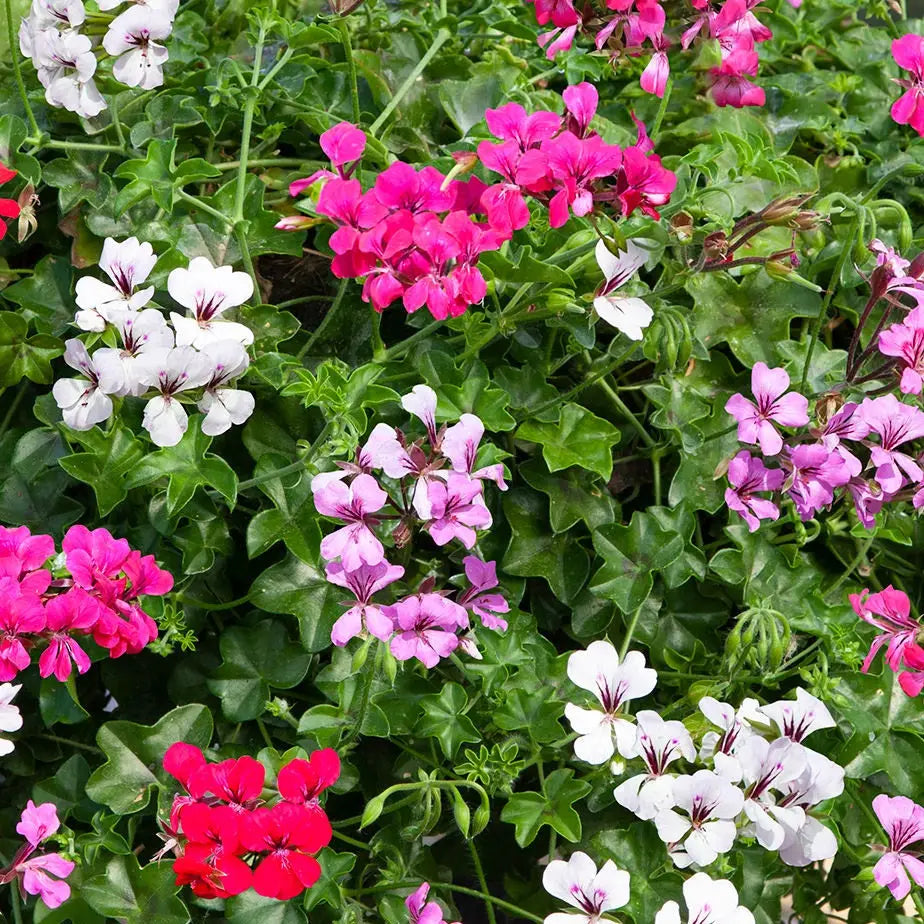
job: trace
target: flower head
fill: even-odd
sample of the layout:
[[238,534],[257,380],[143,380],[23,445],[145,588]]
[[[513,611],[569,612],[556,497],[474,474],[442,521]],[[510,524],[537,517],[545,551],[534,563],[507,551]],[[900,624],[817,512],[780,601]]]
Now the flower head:
[[[754,924],[754,917],[751,911],[739,905],[738,892],[729,880],[713,880],[706,873],[698,872],[683,883],[683,893],[687,911],[687,924]],[[667,901],[655,915],[654,924],[681,924],[679,905],[673,901]]]
[[738,420],[738,439],[742,442],[759,444],[763,455],[770,456],[779,454],[784,442],[774,424],[786,426],[801,426],[808,423],[808,399],[797,393],[785,394],[791,381],[783,368],[770,369],[764,362],[757,362],[752,369],[752,391],[755,400],[751,401],[739,393],[732,396],[725,405],[725,410]]
[[924,887],[924,861],[905,849],[924,840],[924,808],[905,797],[892,797],[882,794],[873,799],[872,806],[889,839],[888,852],[878,860],[872,872],[876,882],[889,889],[896,900],[904,900],[911,890],[909,875],[919,886]]
[[910,79],[901,79],[896,81],[906,92],[891,106],[891,117],[897,123],[910,125],[920,135],[924,135],[924,37],[914,34],[908,34],[894,40],[891,47],[893,58],[899,67],[912,73]]
[[630,877],[628,872],[618,869],[611,859],[598,870],[593,860],[585,853],[576,850],[568,860],[552,860],[543,873],[543,886],[548,893],[576,909],[577,913],[556,913],[545,917],[545,924],[598,924],[603,914],[625,906],[630,899]]

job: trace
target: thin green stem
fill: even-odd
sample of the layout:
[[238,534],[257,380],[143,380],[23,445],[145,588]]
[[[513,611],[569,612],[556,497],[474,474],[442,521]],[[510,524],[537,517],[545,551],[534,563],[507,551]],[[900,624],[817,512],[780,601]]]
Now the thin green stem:
[[[468,844],[477,878],[482,891],[487,895],[490,895],[490,890],[487,883],[482,864],[473,839],[469,839]],[[488,920],[488,924],[496,924],[496,918],[493,906],[489,900],[486,900],[485,905]]]
[[619,395],[605,380],[601,380],[600,385],[611,401],[629,423],[639,436],[642,441],[647,447],[652,448],[656,446],[656,442],[645,429]]
[[337,315],[340,307],[343,302],[350,283],[350,279],[344,278],[340,282],[335,298],[321,322],[298,352],[295,358],[299,361],[305,357],[317,341],[322,337]]
[[358,88],[357,70],[354,58],[350,32],[346,17],[341,17],[337,22],[339,32],[346,63],[351,95],[353,119],[354,124],[359,125],[361,120],[361,115]]
[[261,22],[254,54],[254,61],[249,90],[244,106],[242,132],[234,209],[232,215],[231,225],[235,225],[244,219],[244,205],[246,189],[247,164],[248,160],[254,115],[259,95],[258,89],[266,31],[265,25]]
[[42,135],[29,102],[23,78],[19,53],[18,54],[19,44],[15,29],[11,0],[4,0],[4,4],[9,46],[9,54],[12,64],[14,76],[20,97],[30,128],[31,135],[36,139],[40,139]]
[[234,234],[238,244],[244,266],[253,283],[254,293],[258,301],[262,301],[262,297],[259,283],[252,257],[250,253],[246,232],[248,224],[244,219],[234,225]]
[[437,889],[442,888],[481,899],[498,907],[517,917],[540,924],[545,920],[541,917],[533,914],[511,903],[488,894],[473,889],[453,884],[436,882],[431,885]]
[[[301,166],[307,161],[303,158],[259,158],[247,160],[246,164],[247,169],[255,167],[294,167]],[[238,170],[242,162],[238,160],[211,164],[214,168],[222,171],[227,170]]]
[[257,86],[261,90],[266,89],[274,79],[277,73],[281,70],[294,54],[293,48],[287,48],[264,77],[259,82]]
[[650,133],[650,137],[655,138],[659,132],[666,113],[672,90],[672,77],[668,76],[663,95]]
[[370,844],[357,839],[336,830],[333,830],[332,836],[337,839],[352,846],[366,851],[371,853],[372,849]]
[[186,603],[194,607],[210,611],[221,611],[234,609],[241,605],[248,603],[250,599],[249,595],[227,602],[217,603],[210,603],[187,595],[181,592],[177,595],[177,599],[182,603]]
[[362,725],[367,711],[373,685],[378,666],[378,656],[371,669],[367,666],[360,701],[358,715],[354,722],[353,727],[347,736],[341,743],[340,747],[345,748],[355,740],[360,734]]
[[79,742],[63,737],[47,733],[40,733],[36,736],[45,740],[53,741],[57,743],[63,744],[95,754],[102,754],[103,752],[97,747]]
[[371,322],[371,336],[373,351],[373,361],[380,361],[386,351],[381,334],[381,314],[374,310]]
[[408,352],[412,346],[416,345],[420,340],[424,339],[442,326],[444,322],[440,321],[432,321],[406,339],[384,351],[379,358],[379,361],[383,363],[395,359],[400,358]]
[[369,133],[375,136],[407,94],[443,45],[451,38],[452,34],[448,29],[440,29],[434,38],[433,43],[417,64],[378,117],[369,128]]
[[187,193],[179,188],[176,192],[177,197],[191,206],[204,212],[214,218],[219,219],[223,222],[225,226],[232,226],[233,224],[228,217],[221,212],[194,196]]
[[[62,141],[52,139],[41,142],[41,147],[64,150],[75,150],[109,152],[115,153],[126,154],[126,151],[123,146],[108,144],[98,144],[90,142]],[[36,143],[34,138],[26,139],[26,143]]]
[[855,239],[861,220],[861,212],[858,208],[854,217],[835,268],[816,320],[812,327],[801,379],[799,389],[799,393],[804,393],[807,383],[812,356],[831,303],[840,282],[842,272],[848,258],[853,249]]
[[0,437],[2,437],[8,429],[18,407],[22,401],[26,393],[27,386],[24,380],[19,385],[13,398],[10,402],[0,424]]
[[273,743],[266,727],[262,719],[258,718],[256,721],[262,737],[268,748],[273,749],[274,747]]
[[[11,891],[11,901],[14,924],[23,924],[23,922],[19,892],[19,882],[12,884]],[[7,9],[9,12],[9,0],[7,0]],[[16,46],[12,46],[14,49]]]
[[854,558],[839,577],[825,593],[824,596],[827,597],[840,588],[843,583],[850,577],[855,569],[860,566],[866,557],[875,538],[875,535],[871,535],[861,543]]
[[639,618],[641,611],[641,606],[634,612],[628,625],[622,642],[620,646],[619,655],[619,660],[623,661],[629,649]]
[[112,96],[110,104],[111,121],[112,125],[115,129],[119,145],[124,150],[126,146],[126,141],[121,122],[116,96]]
[[912,899],[920,920],[924,921],[924,898],[922,898],[921,892],[916,888],[912,893]]
[[281,468],[244,481],[241,481],[238,486],[238,491],[241,492],[264,483],[304,469],[310,460],[306,457]]

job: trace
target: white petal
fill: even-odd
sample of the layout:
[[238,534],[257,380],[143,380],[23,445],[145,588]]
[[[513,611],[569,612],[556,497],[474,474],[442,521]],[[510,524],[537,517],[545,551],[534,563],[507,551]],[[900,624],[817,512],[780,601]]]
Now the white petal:
[[51,392],[61,412],[65,424],[74,430],[83,431],[91,429],[94,425],[108,419],[113,409],[111,399],[85,379],[62,379],[55,382]]
[[153,442],[157,445],[163,447],[173,446],[180,442],[188,426],[188,419],[184,406],[174,399],[158,396],[151,399],[145,406],[142,425],[148,431]]
[[605,894],[600,905],[601,911],[611,911],[622,907],[627,904],[630,898],[630,874],[624,870],[620,870],[612,860],[607,860],[592,881],[588,895],[600,894],[601,890]]
[[678,903],[674,901],[667,901],[656,914],[654,920],[654,924],[681,924],[681,920]]
[[653,317],[653,311],[644,300],[634,297],[620,297],[612,296],[599,296],[594,299],[594,307],[600,318],[619,330],[630,339],[640,341],[643,337],[643,330],[649,326]]

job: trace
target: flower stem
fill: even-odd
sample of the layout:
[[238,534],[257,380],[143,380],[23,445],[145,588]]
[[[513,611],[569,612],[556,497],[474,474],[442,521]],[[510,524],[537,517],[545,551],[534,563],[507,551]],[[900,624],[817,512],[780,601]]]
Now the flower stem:
[[662,98],[649,137],[654,138],[659,132],[666,113],[672,90],[672,78],[670,75],[667,80]]
[[[11,0],[4,0],[5,16],[6,16],[10,58],[12,63],[13,72],[22,104],[30,127],[31,134],[34,139],[40,139],[42,135],[29,102],[22,74],[18,40],[14,26]],[[14,909],[18,911],[18,906],[14,904]]]
[[250,601],[249,595],[227,602],[215,603],[209,603],[189,596],[182,592],[177,595],[177,599],[181,602],[197,608],[212,611],[220,611],[233,609]]
[[177,197],[193,207],[202,211],[214,218],[219,219],[227,226],[232,225],[231,220],[221,212],[209,205],[203,202],[198,198],[185,192],[184,190],[180,189],[176,190]]
[[[11,888],[11,901],[14,924],[23,924],[19,891],[19,887],[18,883],[14,883]],[[9,0],[6,0],[7,4],[7,11],[9,11]],[[15,55],[15,48],[11,48],[12,53]]]
[[627,653],[633,637],[635,629],[637,625],[641,610],[641,606],[635,610],[627,627],[626,632],[619,650],[619,657],[620,661],[624,660]]
[[623,401],[616,391],[604,380],[600,380],[600,386],[615,406],[626,419],[639,436],[642,441],[647,447],[652,448],[656,446],[656,442],[644,428],[627,405]]
[[370,126],[369,133],[375,136],[378,131],[385,123],[404,98],[443,45],[453,35],[448,29],[440,29],[434,38],[433,43],[398,89],[385,108]]
[[337,22],[347,67],[351,95],[353,122],[358,126],[361,120],[361,115],[358,90],[357,70],[353,54],[350,32],[346,17],[341,17]]
[[103,752],[97,747],[79,742],[63,737],[46,733],[39,733],[37,737],[58,743],[63,744],[95,754],[102,754]]
[[[481,889],[487,896],[490,892],[481,862],[473,839],[469,839],[468,844],[474,867]],[[496,918],[493,906],[489,900],[485,900],[485,906],[488,920],[488,924],[496,924]]]

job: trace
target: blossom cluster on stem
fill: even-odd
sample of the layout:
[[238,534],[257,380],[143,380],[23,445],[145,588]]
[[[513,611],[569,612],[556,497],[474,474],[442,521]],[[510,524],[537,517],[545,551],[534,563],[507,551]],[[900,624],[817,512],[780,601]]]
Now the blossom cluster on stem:
[[[95,39],[80,30],[87,20],[83,0],[32,0],[29,14],[22,19],[19,31],[19,44],[22,55],[32,60],[49,105],[66,109],[88,119],[98,116],[108,105],[95,84],[98,62]],[[112,59],[112,76],[122,84],[144,90],[155,89],[163,84],[163,67],[170,55],[162,43],[171,33],[180,0],[145,0],[145,3],[129,3],[127,9],[113,16],[101,43],[102,48]],[[104,14],[121,6],[124,0],[97,0],[97,8]]]
[[[639,652],[629,652],[622,660],[609,642],[597,640],[568,658],[568,676],[577,686],[592,691],[603,709],[587,709],[568,703],[565,714],[576,733],[575,756],[592,764],[604,764],[617,752],[626,760],[641,760],[644,770],[625,779],[614,790],[616,802],[642,819],[653,821],[674,863],[680,867],[707,866],[729,851],[738,836],[754,838],[765,849],[778,851],[784,863],[797,866],[832,857],[838,848],[834,833],[809,813],[814,806],[843,792],[844,769],[801,743],[808,734],[835,724],[823,703],[800,688],[795,699],[762,705],[749,698],[738,709],[707,696],[700,701],[700,711],[715,728],[704,735],[698,747],[682,721],[666,721],[654,710],[641,710],[633,717],[627,713],[627,703],[652,693],[657,677]],[[678,773],[677,762],[686,764],[692,772]]]
[[[671,9],[671,22],[660,0],[608,0],[604,2],[576,3],[571,0],[526,0],[534,6],[538,24],[553,26],[538,38],[549,59],[571,48],[579,34],[592,40],[595,51],[608,53],[612,61],[647,56],[647,63],[640,77],[641,89],[663,98],[671,68],[669,49],[678,46],[687,53],[692,45],[711,41],[718,45],[720,60],[709,71],[709,91],[717,106],[764,106],[766,93],[750,79],[757,74],[759,63],[757,45],[772,38],[772,31],[758,20],[755,14],[761,0],[690,0],[689,7],[682,10]],[[789,0],[797,7],[802,0]]]
[[457,541],[468,551],[475,546],[479,531],[490,527],[493,519],[484,499],[484,481],[493,481],[504,491],[503,465],[497,464],[479,468],[475,462],[485,425],[474,414],[464,414],[453,426],[436,427],[437,394],[426,385],[419,385],[402,398],[402,407],[422,422],[427,435],[412,441],[401,431],[380,422],[350,463],[340,463],[340,470],[317,474],[310,484],[317,512],[344,525],[323,538],[320,552],[327,561],[327,580],[352,592],[354,599],[332,629],[332,642],[340,647],[356,636],[371,636],[387,642],[396,660],[416,659],[430,668],[460,648],[477,657],[477,646],[469,633],[471,615],[477,616],[485,627],[502,631],[508,626],[502,615],[510,606],[497,588],[496,564],[468,554],[462,561],[468,585],[450,599],[447,591],[436,591],[433,578],[425,579],[417,591],[386,605],[373,597],[404,576],[404,567],[387,562],[384,539],[399,549],[407,546],[416,532],[425,532],[438,548]]
[[[115,539],[105,528],[90,530],[81,525],[72,526],[63,537],[61,558],[57,558],[54,540],[48,535],[32,535],[27,527],[0,527],[0,681],[11,681],[31,664],[33,652],[39,651],[38,665],[40,676],[66,681],[75,667],[80,675],[88,670],[92,661],[78,640],[88,636],[114,658],[137,653],[157,637],[157,624],[142,608],[142,598],[167,594],[173,586],[173,576],[158,567],[153,556],[132,549],[126,539]],[[0,698],[8,705],[16,690],[7,688]]]
[[[485,112],[486,123],[495,140],[481,142],[475,154],[458,154],[456,167],[447,177],[430,165],[419,170],[399,160],[378,174],[372,186],[364,191],[356,173],[365,148],[366,134],[350,123],[340,123],[322,135],[319,143],[332,165],[290,185],[292,196],[323,182],[314,211],[338,225],[329,242],[335,254],[331,271],[340,278],[364,278],[363,299],[380,312],[400,298],[406,311],[413,312],[425,305],[437,320],[458,315],[485,297],[488,288],[477,262],[483,252],[496,250],[530,222],[530,201],[548,210],[550,227],[562,227],[570,218],[608,209],[615,218],[626,218],[638,209],[657,220],[659,207],[668,202],[677,177],[662,165],[641,122],[636,144],[623,148],[606,142],[589,126],[597,110],[598,93],[590,83],[581,83],[562,92],[564,115],[548,111],[530,113],[514,102]],[[474,175],[463,181],[454,175],[479,163],[500,178],[490,185]],[[294,230],[310,226],[315,221],[302,215],[281,219],[278,228]]]
[[25,841],[17,850],[8,866],[0,871],[0,883],[16,882],[21,893],[36,896],[49,908],[57,908],[70,897],[71,890],[66,880],[75,867],[75,863],[56,852],[47,850],[47,844],[42,852],[38,852],[44,843],[55,836],[60,826],[55,804],[50,802],[37,805],[30,799],[15,829]]
[[296,897],[320,879],[321,868],[314,856],[331,841],[332,828],[318,797],[340,777],[340,758],[331,748],[314,751],[308,759],[294,758],[280,767],[274,785],[267,784],[265,766],[250,756],[210,763],[199,747],[179,741],[166,750],[163,768],[183,785],[184,792],[174,797],[169,820],[163,821],[165,852],[174,852],[173,868],[177,885],[188,885],[199,898],[229,898],[252,888],[259,895],[285,901]]
[[146,398],[142,424],[157,446],[175,446],[189,427],[185,401],[193,401],[203,415],[201,432],[213,437],[247,421],[255,408],[252,394],[234,386],[250,365],[247,347],[254,342],[253,332],[246,325],[222,318],[224,312],[244,304],[254,292],[251,276],[227,266],[214,267],[206,257],[194,257],[186,268],[173,269],[166,280],[169,296],[188,313],[169,312],[169,320],[151,303],[156,287],[145,284],[157,260],[152,246],[133,237],[120,242],[107,237],[99,264],[109,281],[86,275],[77,281],[75,325],[84,331],[102,335],[105,345],[90,353],[81,339],[67,339],[64,361],[82,376],[58,380],[51,391],[68,427],[83,431],[107,420],[114,411],[113,398]]

